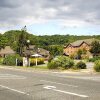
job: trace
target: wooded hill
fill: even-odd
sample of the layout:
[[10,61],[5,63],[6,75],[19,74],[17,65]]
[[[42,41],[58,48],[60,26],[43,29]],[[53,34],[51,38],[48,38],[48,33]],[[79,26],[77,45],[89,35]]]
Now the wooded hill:
[[[63,51],[63,46],[69,44],[67,43],[73,42],[77,40],[87,39],[89,38],[93,38],[100,39],[100,35],[88,36],[84,36],[68,35],[51,35],[37,36],[33,34],[31,34],[27,32],[25,32],[25,36],[26,40],[30,40],[30,45],[36,45],[37,47],[41,47],[46,49],[48,50],[52,50],[50,49],[57,48],[53,51],[56,51],[56,49],[60,49],[58,50]],[[16,51],[18,45],[17,44],[17,43],[19,39],[19,37],[22,32],[23,31],[17,30],[11,30],[4,33],[5,34],[0,34],[0,48],[2,48],[6,46],[7,45],[9,45]]]

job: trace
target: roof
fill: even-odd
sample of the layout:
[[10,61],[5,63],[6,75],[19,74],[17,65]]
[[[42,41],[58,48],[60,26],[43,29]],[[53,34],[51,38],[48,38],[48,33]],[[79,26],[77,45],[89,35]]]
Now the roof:
[[12,50],[10,46],[6,46],[5,48],[0,50],[0,54],[15,54],[15,51]]
[[100,40],[93,38],[90,39],[78,40],[74,42],[67,45],[68,47],[68,45],[75,46],[79,46],[83,43],[85,43],[89,45],[92,45],[90,44],[94,41],[100,41]]
[[42,48],[38,48],[38,50],[39,54],[44,55],[49,55],[49,51],[46,50]]
[[35,45],[30,45],[28,49],[25,49],[23,53],[25,54],[23,55],[32,55],[37,53],[41,55],[49,55],[49,51],[45,50],[47,49],[40,48],[36,48]]

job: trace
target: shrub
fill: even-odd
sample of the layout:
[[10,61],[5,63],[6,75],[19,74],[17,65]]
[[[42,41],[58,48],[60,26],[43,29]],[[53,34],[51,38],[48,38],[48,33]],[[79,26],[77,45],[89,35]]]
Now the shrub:
[[49,69],[57,69],[59,65],[58,64],[58,63],[52,60],[52,61],[47,64],[49,65],[47,65]]
[[55,58],[50,62],[49,61],[48,65],[49,70],[50,68],[52,69],[55,68],[53,69],[58,68],[62,68],[67,69],[73,67],[74,63],[74,61],[67,57],[63,56],[59,56]]
[[77,63],[75,67],[78,69],[86,69],[86,64],[83,62],[81,61]]
[[48,62],[52,62],[51,61],[53,58],[53,56],[51,54],[48,60]]
[[0,64],[3,64],[3,58],[0,58]]
[[5,65],[10,65],[11,66],[16,65],[16,59],[17,57],[18,63],[17,64],[20,65],[22,65],[22,58],[18,55],[8,55],[8,56],[4,58],[3,63]]
[[89,59],[88,61],[91,62],[95,62],[96,60],[100,60],[100,56],[96,57],[94,57]]
[[72,59],[76,58],[75,57],[75,54],[71,54],[70,57]]
[[22,66],[23,64],[23,58],[19,56],[15,57],[17,58],[17,66]]
[[100,72],[100,60],[96,60],[98,61],[95,61],[94,69],[96,72]]

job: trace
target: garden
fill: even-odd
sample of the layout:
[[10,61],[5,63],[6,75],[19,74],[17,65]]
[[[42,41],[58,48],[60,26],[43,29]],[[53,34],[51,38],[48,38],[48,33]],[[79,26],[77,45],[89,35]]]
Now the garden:
[[[56,70],[70,70],[68,69],[74,70],[87,69],[86,63],[88,62],[92,62],[94,63],[94,67],[93,68],[96,72],[100,72],[100,61],[99,59],[100,57],[96,57],[88,59],[87,62],[85,60],[81,60],[77,62],[73,59],[69,58],[71,57],[61,56],[57,56],[57,57],[50,59],[46,65],[45,66],[41,66],[43,65],[45,60],[43,59],[45,58],[37,58],[37,60],[38,66],[35,66],[36,62],[35,63],[36,59],[34,58],[30,58],[30,66],[28,66],[28,67],[40,69]],[[4,58],[0,58],[0,65],[14,66],[19,66],[22,67],[23,65],[23,58],[17,54],[15,55],[8,55],[8,56]],[[16,58],[17,60],[17,65],[16,64]]]

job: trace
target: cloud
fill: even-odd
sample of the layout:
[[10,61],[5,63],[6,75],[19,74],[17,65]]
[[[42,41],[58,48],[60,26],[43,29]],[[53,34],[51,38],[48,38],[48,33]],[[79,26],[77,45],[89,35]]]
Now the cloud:
[[0,34],[3,34],[5,31],[6,30],[0,29]]
[[99,12],[100,6],[100,0],[26,0],[1,0],[0,3],[0,27],[6,27],[14,25],[24,25],[31,24],[29,25],[36,23],[44,23],[52,20],[56,20],[57,21],[62,25],[69,27],[77,27],[89,25],[100,25],[100,10]]

